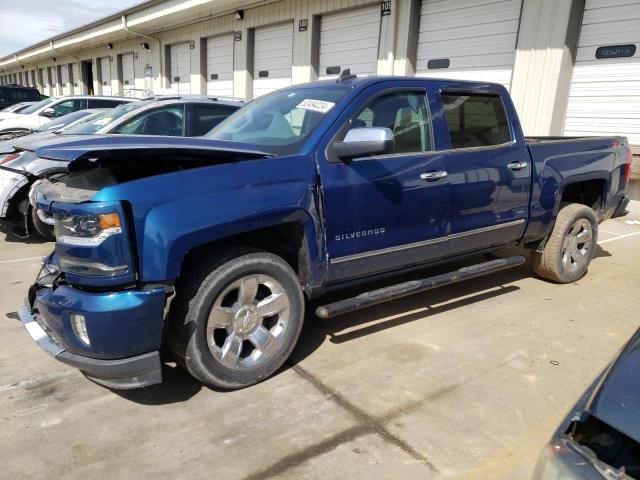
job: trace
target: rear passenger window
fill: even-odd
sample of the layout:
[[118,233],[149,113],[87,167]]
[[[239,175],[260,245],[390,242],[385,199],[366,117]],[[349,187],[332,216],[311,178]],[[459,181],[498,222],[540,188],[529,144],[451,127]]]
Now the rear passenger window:
[[191,136],[201,136],[206,134],[232,113],[235,109],[213,104],[206,104],[194,103],[192,106]]
[[123,102],[115,100],[101,99],[89,99],[89,108],[114,108],[122,104]]
[[383,127],[388,128],[393,132],[394,140],[394,153],[412,153],[428,151],[432,149],[431,132],[428,109],[425,94],[416,92],[398,92],[381,96],[374,100],[358,114],[351,124],[351,128]]
[[506,113],[500,95],[449,93],[441,93],[447,122],[451,137],[452,149],[497,145],[512,141]]

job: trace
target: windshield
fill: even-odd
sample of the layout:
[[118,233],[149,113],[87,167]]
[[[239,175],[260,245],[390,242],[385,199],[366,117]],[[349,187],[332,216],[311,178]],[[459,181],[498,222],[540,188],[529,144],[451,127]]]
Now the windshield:
[[303,87],[278,91],[255,100],[239,110],[208,133],[205,138],[251,144],[263,151],[278,154],[294,154],[324,117],[345,94],[348,88],[337,85],[329,88]]
[[22,114],[30,114],[35,112],[41,108],[42,107],[54,101],[54,99],[52,98],[47,98],[47,99],[37,102],[32,105],[21,111]]
[[81,123],[68,128],[64,132],[64,134],[76,134],[80,135],[87,134],[93,134],[115,120],[121,117],[129,112],[148,104],[150,102],[144,102],[140,101],[123,104],[115,108],[102,113],[95,117],[93,117],[91,121]]
[[46,123],[38,128],[37,131],[41,132],[48,131],[55,131],[60,130],[69,125],[77,121],[82,118],[91,116],[93,114],[95,117],[95,112],[84,110],[73,112],[68,114],[61,117],[56,118],[51,121]]

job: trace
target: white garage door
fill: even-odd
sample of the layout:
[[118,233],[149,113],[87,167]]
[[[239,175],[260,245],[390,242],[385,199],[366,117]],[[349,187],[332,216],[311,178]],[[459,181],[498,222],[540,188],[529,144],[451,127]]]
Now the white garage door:
[[254,56],[253,97],[255,98],[275,90],[291,85],[292,67],[292,49],[293,27],[291,23],[277,25],[255,29],[254,38]]
[[321,21],[320,33],[319,78],[323,79],[336,74],[345,69],[350,69],[351,73],[361,76],[375,75],[377,70],[378,50],[380,27],[380,5],[375,5],[370,7],[322,16]]
[[111,66],[109,57],[103,57],[99,59],[100,65],[100,80],[102,92],[102,95],[108,96],[112,96],[111,81]]
[[123,91],[125,96],[135,96],[135,76],[134,57],[133,53],[128,53],[121,56],[122,68],[122,73]]
[[233,69],[234,41],[233,34],[229,34],[208,38],[206,48],[206,66],[207,94],[214,96],[233,96]]
[[416,69],[418,76],[426,76],[496,82],[510,87],[521,8],[521,0],[500,0],[491,2],[484,0],[422,0]]
[[[631,144],[640,145],[640,0],[587,0],[580,35],[566,115],[564,129],[564,135],[624,135],[628,137]],[[635,54],[631,57],[596,59],[596,51],[600,46],[634,46]],[[615,51],[632,53],[633,47],[625,47]]]
[[65,64],[60,67],[60,76],[61,76],[60,80],[62,84],[62,91],[63,95],[69,95],[70,93],[69,73],[68,64]]
[[72,90],[74,94],[81,94],[80,81],[78,67],[77,63],[73,63],[72,66]]
[[191,59],[189,43],[181,43],[170,46],[170,73],[171,89],[174,94],[189,94],[191,89],[190,88]]

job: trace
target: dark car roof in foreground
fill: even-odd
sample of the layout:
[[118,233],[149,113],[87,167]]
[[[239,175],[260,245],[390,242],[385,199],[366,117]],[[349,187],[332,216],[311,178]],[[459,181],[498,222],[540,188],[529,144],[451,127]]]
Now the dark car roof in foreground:
[[593,415],[607,424],[637,441],[640,441],[640,330],[638,330],[625,346],[617,358],[612,364],[593,396],[587,410]]

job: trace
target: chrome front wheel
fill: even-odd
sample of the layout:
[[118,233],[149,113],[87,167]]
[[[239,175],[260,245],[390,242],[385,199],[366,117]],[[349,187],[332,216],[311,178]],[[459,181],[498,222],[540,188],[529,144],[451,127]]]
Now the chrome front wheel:
[[209,315],[206,334],[208,347],[215,359],[228,368],[235,369],[250,369],[270,358],[282,344],[289,324],[290,314],[290,301],[282,285],[271,276],[263,274],[250,274],[235,280],[218,295]]
[[237,389],[257,383],[269,377],[282,366],[291,353],[299,337],[304,317],[305,302],[299,278],[291,266],[279,256],[246,248],[230,248],[212,256],[199,259],[186,269],[176,285],[176,297],[171,306],[167,343],[178,363],[193,376],[206,384],[223,389]]

